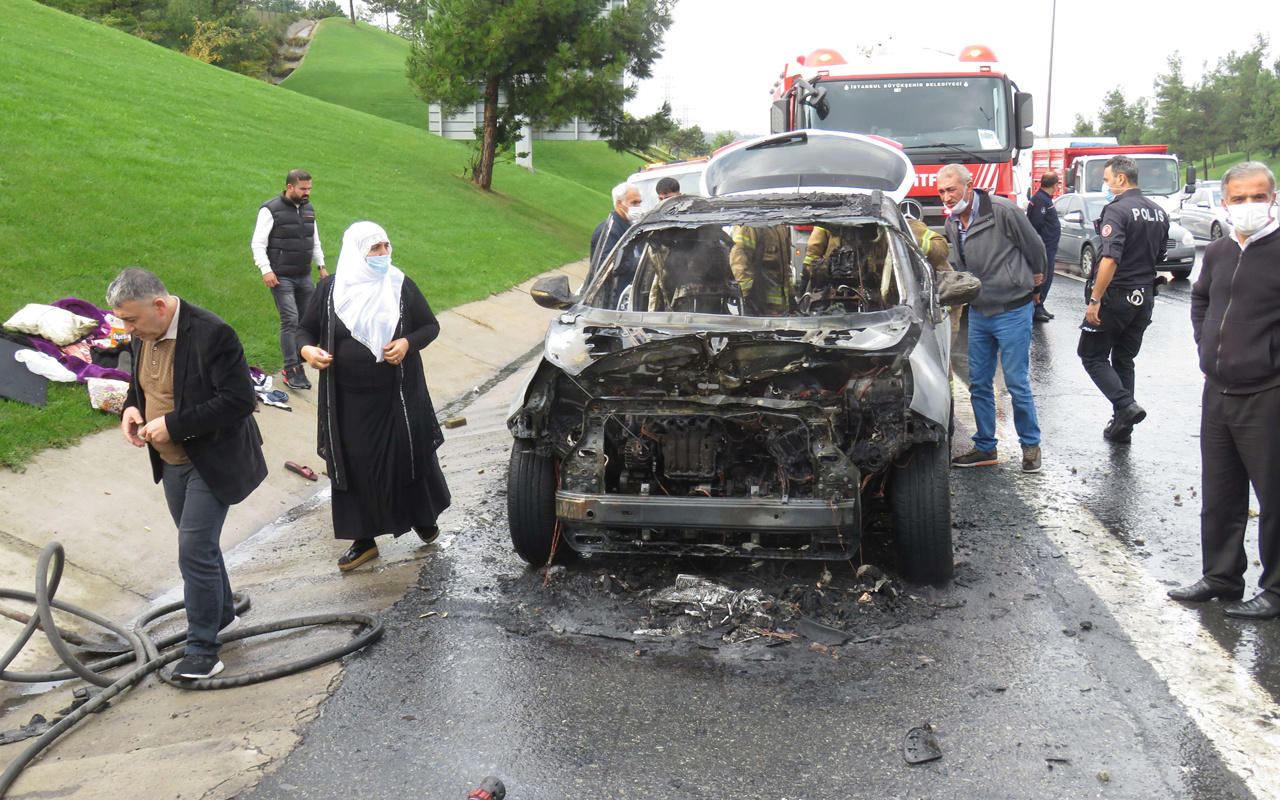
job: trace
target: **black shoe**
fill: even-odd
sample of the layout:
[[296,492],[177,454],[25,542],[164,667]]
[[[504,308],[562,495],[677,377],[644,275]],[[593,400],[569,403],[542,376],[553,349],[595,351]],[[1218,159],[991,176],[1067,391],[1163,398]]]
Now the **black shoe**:
[[355,541],[338,561],[339,570],[346,571],[354,569],[371,560],[378,557],[379,553],[375,539],[362,539]]
[[1111,431],[1110,440],[1120,442],[1129,442],[1134,425],[1145,419],[1147,412],[1135,402],[1116,410],[1110,427]]
[[1131,435],[1118,436],[1115,430],[1117,421],[1114,415],[1105,427],[1103,433],[1104,438],[1110,441],[1118,443],[1131,443]]
[[1257,595],[1253,599],[1226,607],[1223,613],[1236,618],[1262,620],[1273,619],[1280,616],[1280,601],[1264,592]]
[[285,383],[290,389],[301,390],[311,389],[312,385],[307,378],[301,365],[293,368],[284,370],[283,374]]
[[215,676],[224,669],[224,664],[214,655],[191,655],[185,657],[173,671],[172,677],[176,679],[189,680],[205,679]]
[[1167,594],[1171,599],[1190,602],[1205,602],[1215,599],[1220,599],[1232,601],[1239,601],[1243,596],[1243,588],[1227,589],[1215,587],[1203,578],[1193,584],[1169,590]]
[[423,543],[430,544],[438,539],[440,532],[438,525],[430,526],[413,526],[413,530],[418,536]]
[[1054,319],[1054,315],[1049,312],[1042,306],[1037,306],[1033,314],[1033,320],[1037,322],[1046,322]]

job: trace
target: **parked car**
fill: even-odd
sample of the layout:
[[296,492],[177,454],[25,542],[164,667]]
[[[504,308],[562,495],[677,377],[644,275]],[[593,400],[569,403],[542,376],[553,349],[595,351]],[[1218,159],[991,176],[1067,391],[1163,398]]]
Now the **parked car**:
[[1222,205],[1220,183],[1215,181],[1211,184],[1199,183],[1194,191],[1184,199],[1178,212],[1178,222],[1196,238],[1212,241],[1222,237],[1228,228],[1228,220],[1226,212]]
[[[1092,273],[1101,238],[1095,223],[1101,216],[1103,208],[1108,201],[1104,193],[1067,193],[1054,200],[1061,225],[1061,236],[1056,262],[1068,264],[1077,274],[1087,279]],[[1157,266],[1158,271],[1168,271],[1177,279],[1187,279],[1194,267],[1196,253],[1194,239],[1188,230],[1171,221],[1166,252]]]
[[700,181],[707,164],[707,157],[682,161],[648,165],[641,171],[631,175],[627,182],[637,187],[641,194],[641,206],[646,212],[658,204],[656,185],[662,177],[671,177],[679,181],[681,193],[691,195],[700,194]]
[[[866,137],[838,132],[796,131],[746,142],[712,158],[702,179],[706,197],[688,197],[662,204],[631,228],[590,283],[573,295],[564,275],[541,280],[531,290],[538,304],[564,312],[550,323],[541,360],[513,400],[507,424],[514,435],[507,491],[510,531],[516,554],[531,564],[547,563],[557,540],[579,553],[640,553],[790,559],[848,559],[859,548],[866,513],[883,509],[892,520],[901,573],[912,581],[941,584],[952,575],[949,473],[949,320],[943,306],[973,299],[978,282],[966,273],[935,273],[922,256],[897,205],[916,178],[910,162],[898,148]],[[843,244],[811,270],[811,281],[787,316],[747,316],[729,264],[732,226],[816,225],[840,235]],[[629,291],[618,291],[615,264],[628,249],[641,254]],[[619,307],[608,308],[606,298],[622,295]]]

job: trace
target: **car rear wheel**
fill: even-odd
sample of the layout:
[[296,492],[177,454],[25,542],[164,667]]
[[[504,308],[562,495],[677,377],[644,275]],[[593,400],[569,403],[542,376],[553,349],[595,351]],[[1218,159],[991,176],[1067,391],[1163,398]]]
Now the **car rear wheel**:
[[909,582],[942,586],[952,578],[954,566],[951,530],[948,449],[946,443],[922,443],[915,447],[904,464],[895,468],[892,486],[892,506],[900,571]]
[[1095,258],[1092,246],[1085,244],[1081,250],[1080,263],[1080,270],[1081,276],[1087,280],[1092,274]]
[[1221,224],[1215,220],[1211,225],[1209,234],[1210,236],[1210,240],[1217,240],[1223,236],[1223,230]]
[[556,522],[555,512],[556,466],[553,455],[538,455],[534,441],[527,439],[516,439],[512,446],[509,466],[507,500],[509,529],[513,546],[518,556],[531,565],[540,566],[548,562],[552,552]]
[[1170,270],[1171,275],[1173,276],[1175,280],[1184,280],[1188,279],[1192,271],[1192,268],[1183,268],[1185,269]]

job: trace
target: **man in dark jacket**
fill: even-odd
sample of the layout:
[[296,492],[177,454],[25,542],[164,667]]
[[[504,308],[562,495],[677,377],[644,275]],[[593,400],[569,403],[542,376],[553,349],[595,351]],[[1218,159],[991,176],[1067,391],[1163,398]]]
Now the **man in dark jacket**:
[[256,264],[261,271],[264,284],[270,289],[280,318],[280,345],[283,361],[283,377],[287,386],[294,389],[310,389],[311,385],[302,366],[296,341],[298,319],[309,304],[316,285],[310,273],[312,261],[318,266],[321,280],[327,276],[314,210],[309,202],[312,180],[307,171],[296,169],[288,173],[284,192],[260,206],[251,243],[251,250]]
[[1060,242],[1061,226],[1053,200],[1053,193],[1059,180],[1054,172],[1047,172],[1040,178],[1040,189],[1031,197],[1027,210],[1027,216],[1045,246],[1047,266],[1043,281],[1039,288],[1033,320],[1040,322],[1047,322],[1055,317],[1045,309],[1044,304],[1052,284],[1057,250]]
[[[639,189],[626,182],[613,187],[612,194],[614,205],[610,214],[594,231],[591,238],[590,262],[587,284],[592,282],[623,235],[643,214]],[[614,279],[610,284],[606,293],[597,304],[606,307],[615,307],[622,291],[631,281],[634,276],[638,259],[634,252],[620,253],[613,273]]]
[[951,460],[955,467],[971,467],[997,465],[995,422],[994,376],[998,358],[1013,405],[1015,427],[1023,450],[1022,471],[1041,471],[1040,430],[1028,375],[1034,296],[1046,269],[1045,247],[1025,215],[1009,200],[974,188],[969,170],[951,163],[938,171],[937,186],[941,200],[948,210],[945,227],[950,242],[953,269],[971,272],[983,282],[980,293],[970,304],[968,348],[971,398],[977,429],[972,450]]
[[1138,187],[1138,166],[1129,156],[1119,155],[1108,158],[1103,171],[1104,186],[1116,196],[1103,210],[1098,230],[1101,240],[1097,261],[1087,287],[1086,311],[1077,351],[1089,376],[1113,405],[1113,415],[1102,433],[1106,439],[1120,443],[1129,442],[1134,425],[1145,419],[1146,411],[1135,401],[1135,360],[1141,348],[1144,334],[1152,319],[1157,276],[1155,267],[1167,248],[1169,221],[1166,212],[1145,196]]
[[1244,162],[1229,169],[1222,179],[1222,199],[1232,226],[1231,234],[1207,246],[1199,277],[1193,287],[1191,313],[1204,382],[1200,444],[1202,453],[1202,503],[1201,526],[1203,577],[1194,584],[1167,592],[1172,599],[1199,602],[1217,599],[1242,600],[1247,560],[1244,544],[1248,516],[1250,483],[1259,501],[1260,593],[1250,600],[1225,607],[1226,615],[1250,619],[1269,619],[1280,616],[1280,348],[1280,237],[1274,173],[1262,162]]
[[242,347],[234,331],[219,317],[169,294],[163,283],[153,274],[137,267],[123,270],[107,289],[107,301],[132,337],[134,369],[120,424],[126,441],[138,447],[148,446],[155,482],[162,483],[169,508],[178,530],[179,567],[183,577],[188,628],[185,657],[172,674],[179,679],[209,678],[221,671],[218,636],[237,625],[231,588],[219,544],[222,527],[230,506],[244,500],[263,480],[268,472],[261,450],[262,439],[253,417],[256,396]]

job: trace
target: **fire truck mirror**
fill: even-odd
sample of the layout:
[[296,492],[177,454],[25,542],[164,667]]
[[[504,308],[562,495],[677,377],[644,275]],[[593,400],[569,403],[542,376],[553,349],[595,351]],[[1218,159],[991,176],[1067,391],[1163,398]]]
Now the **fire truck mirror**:
[[1034,115],[1032,95],[1026,92],[1016,92],[1014,97],[1015,103],[1015,114],[1017,119],[1018,139],[1018,148],[1023,149],[1034,146],[1034,134],[1028,129],[1034,124]]

